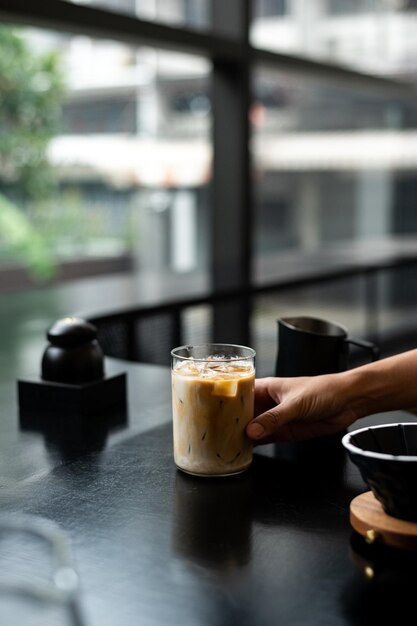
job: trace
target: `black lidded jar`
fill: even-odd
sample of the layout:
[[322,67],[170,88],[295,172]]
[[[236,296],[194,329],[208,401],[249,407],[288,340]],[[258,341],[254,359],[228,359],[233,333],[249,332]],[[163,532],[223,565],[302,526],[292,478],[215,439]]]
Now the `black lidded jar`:
[[41,366],[41,376],[43,380],[54,382],[79,385],[101,380],[104,376],[104,357],[103,352],[97,340],[97,329],[92,324],[78,317],[66,317],[55,322],[47,332],[48,345],[43,354]]

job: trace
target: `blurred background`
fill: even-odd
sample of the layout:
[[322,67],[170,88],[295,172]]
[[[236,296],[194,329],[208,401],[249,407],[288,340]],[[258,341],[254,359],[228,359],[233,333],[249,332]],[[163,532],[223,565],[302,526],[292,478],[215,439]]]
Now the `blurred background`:
[[[260,0],[221,3],[217,0],[107,0],[68,2],[50,0],[41,7],[24,8],[25,3],[0,1],[0,323],[6,329],[2,349],[22,364],[41,348],[45,328],[61,315],[87,311],[93,315],[129,306],[163,303],[225,289],[250,291],[254,296],[242,324],[249,323],[247,338],[257,350],[260,375],[272,373],[276,350],[276,319],[283,315],[306,314],[325,317],[348,326],[350,333],[387,342],[387,353],[414,346],[417,323],[417,277],[414,264],[396,267],[398,255],[417,260],[417,1],[408,0]],[[184,311],[183,342],[206,340],[212,336],[213,308],[201,302]],[[376,273],[354,272],[332,280],[308,280],[313,270],[324,277],[331,267],[368,267],[375,263]],[[217,340],[241,339],[231,331],[236,310],[220,316]],[[233,127],[233,106],[239,122]]]

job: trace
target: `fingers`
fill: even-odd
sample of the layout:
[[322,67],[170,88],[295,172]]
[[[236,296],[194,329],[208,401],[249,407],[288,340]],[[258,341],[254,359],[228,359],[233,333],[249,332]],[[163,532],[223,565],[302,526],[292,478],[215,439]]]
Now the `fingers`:
[[344,378],[342,374],[331,374],[313,377],[285,378],[268,378],[256,380],[255,393],[255,419],[248,424],[246,432],[254,445],[258,445],[278,441],[299,441],[323,435],[335,433],[353,422],[357,417],[355,410],[346,402],[350,395],[346,393]]
[[312,438],[334,434],[341,431],[354,422],[357,416],[351,409],[324,413],[321,409],[317,411],[312,411],[295,400],[286,402],[271,409],[260,415],[249,423],[246,430],[247,435],[255,446],[275,442],[303,441]]
[[269,390],[269,378],[265,378],[261,379],[255,379],[255,398],[254,415],[256,416],[261,414],[274,407],[277,403],[271,396]]
[[254,415],[257,416],[248,426],[246,431],[249,438],[253,441],[255,445],[267,443],[276,440],[276,432],[291,416],[286,418],[280,408],[280,397],[282,393],[282,381],[278,378],[269,378],[256,379],[255,384],[255,400]]
[[[279,431],[289,422],[296,417],[291,407],[285,407],[278,405],[273,408],[268,410],[249,423],[246,430],[247,436],[252,440],[255,445],[258,445],[271,442],[279,439]],[[288,434],[284,437],[288,439]]]

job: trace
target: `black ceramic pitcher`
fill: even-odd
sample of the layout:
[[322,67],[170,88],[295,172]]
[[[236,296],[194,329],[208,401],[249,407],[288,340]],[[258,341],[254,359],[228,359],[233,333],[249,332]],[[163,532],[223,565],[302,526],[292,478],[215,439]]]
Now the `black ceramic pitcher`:
[[336,323],[313,317],[302,316],[298,317],[289,317],[278,319],[278,349],[275,372],[276,376],[286,377],[319,375],[344,371],[348,368],[349,346],[354,345],[364,349],[368,354],[370,360],[377,360],[379,356],[379,350],[376,345],[368,341],[350,337],[345,327]]

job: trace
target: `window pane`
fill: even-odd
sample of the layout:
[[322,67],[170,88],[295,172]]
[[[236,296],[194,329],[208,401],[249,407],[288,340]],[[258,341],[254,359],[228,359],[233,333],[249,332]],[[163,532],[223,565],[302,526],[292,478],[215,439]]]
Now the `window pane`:
[[251,32],[251,40],[254,46],[285,53],[305,56],[313,59],[340,63],[359,70],[386,76],[401,76],[414,80],[417,57],[417,3],[413,1],[388,2],[384,0],[368,0],[359,2],[355,0],[332,0],[326,3],[319,0],[255,0],[255,9]]
[[98,8],[116,12],[123,13],[143,19],[164,23],[168,25],[184,26],[198,30],[204,30],[208,28],[210,24],[210,18],[211,0],[67,0],[73,3],[93,6]]
[[[10,71],[19,78],[5,94],[0,108],[1,124],[4,131],[0,169],[0,200],[7,209],[9,225],[0,238],[0,264],[7,265],[21,261],[41,267],[48,250],[58,261],[82,261],[84,273],[89,262],[105,262],[108,272],[114,260],[114,271],[134,266],[154,296],[200,290],[205,286],[207,261],[208,190],[211,154],[210,140],[211,114],[209,95],[210,64],[203,58],[145,48],[134,48],[118,43],[31,29],[17,31],[3,26],[0,35],[1,58],[6,66],[15,46],[22,54],[14,53],[15,65]],[[14,241],[16,224],[26,233],[26,241]],[[20,163],[31,150],[34,156],[31,162]],[[36,245],[30,242],[29,234],[36,234]],[[26,181],[27,170],[32,172],[32,180]],[[41,184],[40,173],[49,179]],[[48,94],[51,100],[46,108]]]
[[[254,87],[255,101],[251,114],[254,132],[253,149],[255,177],[254,281],[259,284],[280,279],[306,278],[318,272],[387,253],[406,249],[406,242],[395,239],[400,235],[408,238],[410,249],[414,248],[417,232],[417,213],[415,209],[417,159],[416,104],[373,97],[368,94],[277,72],[265,70],[256,72]],[[313,298],[297,299],[294,294],[304,295],[308,290],[287,291],[277,296],[272,312],[263,306],[258,313],[258,328],[262,327],[264,316],[305,313],[328,318],[345,324],[352,332],[360,332],[358,313],[365,308],[364,294],[357,291],[357,283],[351,282],[340,290],[321,287],[312,287]],[[384,315],[380,317],[381,329],[387,330],[389,321],[401,321],[404,317],[404,303],[392,296],[396,289],[395,282],[409,285],[403,292],[410,294],[412,269],[408,276],[401,270],[402,279],[390,271],[379,287],[377,302],[384,306]]]
[[415,150],[417,109],[416,105],[373,98],[365,94],[336,88],[274,72],[259,71],[255,81],[255,104],[251,114],[254,127],[253,147],[256,171],[256,196],[255,263],[257,280],[272,279],[280,269],[274,259],[277,254],[286,250],[312,251],[342,242],[388,236],[393,234],[417,232],[417,221],[413,203],[417,157]]

